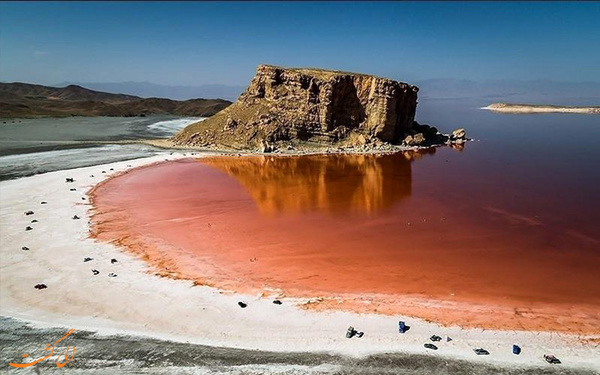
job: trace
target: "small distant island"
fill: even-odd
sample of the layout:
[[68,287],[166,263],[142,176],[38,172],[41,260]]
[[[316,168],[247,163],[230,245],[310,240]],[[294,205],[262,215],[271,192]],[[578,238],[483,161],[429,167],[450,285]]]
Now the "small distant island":
[[526,114],[533,113],[570,113],[593,114],[600,114],[600,107],[596,106],[568,106],[546,105],[516,104],[500,103],[495,103],[483,108],[494,112],[511,113],[517,114],[520,113]]

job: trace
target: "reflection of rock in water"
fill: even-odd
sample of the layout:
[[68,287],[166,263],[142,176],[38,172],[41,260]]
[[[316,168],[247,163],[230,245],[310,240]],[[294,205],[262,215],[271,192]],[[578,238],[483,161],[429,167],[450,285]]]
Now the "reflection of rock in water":
[[368,213],[391,207],[395,203],[410,197],[412,184],[411,161],[415,155],[395,154],[397,155],[318,155],[294,157],[222,157],[206,158],[199,160],[225,172],[240,182],[248,191],[262,213],[271,214],[294,213],[319,210],[334,213],[353,211]]

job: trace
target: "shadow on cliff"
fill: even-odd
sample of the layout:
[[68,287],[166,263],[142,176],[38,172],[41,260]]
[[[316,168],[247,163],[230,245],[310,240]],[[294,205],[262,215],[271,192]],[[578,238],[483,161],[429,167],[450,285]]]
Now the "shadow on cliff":
[[428,149],[423,151],[400,153],[389,155],[358,154],[350,155],[318,155],[287,157],[261,156],[237,158],[225,157],[201,158],[199,162],[207,164],[228,174],[245,187],[262,214],[279,215],[303,213],[317,211],[333,214],[342,214],[350,212],[369,214],[390,208],[399,202],[410,198],[412,191],[412,162],[426,155],[435,153],[435,149]]

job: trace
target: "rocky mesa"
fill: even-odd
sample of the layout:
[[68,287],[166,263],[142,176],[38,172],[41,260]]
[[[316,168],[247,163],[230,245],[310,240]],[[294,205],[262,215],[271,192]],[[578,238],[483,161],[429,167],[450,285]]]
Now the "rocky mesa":
[[257,149],[266,153],[284,147],[291,148],[298,144],[321,145],[354,146],[404,144],[411,146],[425,146],[447,142],[448,138],[438,132],[436,128],[415,123],[418,87],[409,84],[370,75],[318,69],[286,68],[268,65],[259,65],[252,81],[236,102],[207,120],[188,126],[173,137],[174,144],[185,146],[208,146],[238,149]]

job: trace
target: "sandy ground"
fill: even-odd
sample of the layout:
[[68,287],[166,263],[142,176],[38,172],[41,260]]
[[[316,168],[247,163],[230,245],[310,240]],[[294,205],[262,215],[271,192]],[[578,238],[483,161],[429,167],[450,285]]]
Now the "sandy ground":
[[[94,241],[88,237],[90,209],[86,194],[94,185],[111,175],[145,164],[187,157],[183,154],[168,155],[49,173],[0,183],[0,260],[0,315],[32,322],[37,327],[61,327],[97,331],[101,334],[120,334],[135,335],[195,344],[280,352],[324,352],[357,357],[378,353],[426,354],[427,350],[423,346],[432,334],[452,337],[453,341],[437,343],[440,349],[430,355],[443,358],[465,359],[477,363],[517,366],[547,366],[541,358],[544,353],[553,353],[563,361],[563,367],[600,370],[600,351],[597,337],[580,337],[551,333],[462,329],[458,327],[444,327],[407,317],[391,317],[334,311],[316,312],[299,309],[296,305],[307,301],[283,299],[283,305],[274,305],[271,300],[257,295],[238,295],[203,286],[193,286],[192,282],[162,278],[152,274],[143,261],[121,251],[111,244]],[[345,339],[344,335],[349,324],[366,333],[362,338]],[[401,336],[397,331],[398,319],[406,320],[411,329]],[[490,356],[476,356],[471,350],[482,346],[491,352]],[[512,343],[520,344],[524,351],[519,357],[511,353]],[[48,289],[36,290],[33,286],[39,283],[47,284]],[[237,305],[242,300],[249,305],[244,310]],[[67,177],[76,179],[74,183],[65,183]],[[33,215],[25,216],[24,211],[33,210]],[[93,261],[83,262],[84,257],[92,257]],[[93,275],[92,268],[99,271],[99,275]],[[107,277],[112,271],[118,277]],[[74,221],[73,214],[82,218]],[[119,262],[111,264],[113,258]]]

